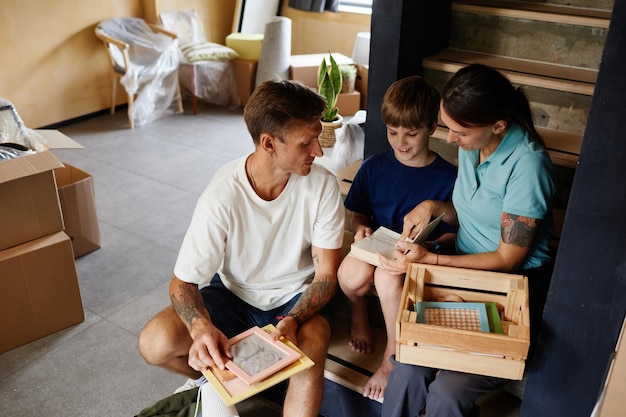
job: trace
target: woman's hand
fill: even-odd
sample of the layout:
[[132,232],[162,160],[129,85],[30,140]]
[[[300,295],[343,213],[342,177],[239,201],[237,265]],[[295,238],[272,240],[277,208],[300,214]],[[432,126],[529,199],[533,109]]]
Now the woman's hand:
[[410,239],[416,236],[423,228],[427,226],[433,215],[434,205],[432,201],[426,200],[418,205],[406,215],[404,217],[404,221],[402,233],[398,241],[403,241],[408,238]]
[[409,263],[419,262],[423,262],[429,253],[425,248],[417,244],[403,241],[396,244],[397,249],[394,253],[394,258],[392,259],[388,258],[381,254],[378,254],[378,258],[381,266],[384,270],[392,274],[398,275],[406,273]]

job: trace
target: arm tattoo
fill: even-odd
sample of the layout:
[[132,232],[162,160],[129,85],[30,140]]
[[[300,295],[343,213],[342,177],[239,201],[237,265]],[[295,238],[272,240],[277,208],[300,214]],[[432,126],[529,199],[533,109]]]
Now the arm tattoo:
[[318,312],[331,300],[335,293],[337,287],[331,283],[326,281],[315,281],[304,291],[294,307],[292,311],[303,321],[309,318]]
[[178,294],[174,293],[171,294],[171,299],[173,307],[186,325],[191,326],[194,320],[201,318],[196,309],[196,294],[192,288],[182,283],[179,287],[181,291]]
[[513,244],[522,247],[531,247],[539,227],[541,220],[523,216],[519,216],[507,213],[502,213],[501,233],[502,241],[509,244]]

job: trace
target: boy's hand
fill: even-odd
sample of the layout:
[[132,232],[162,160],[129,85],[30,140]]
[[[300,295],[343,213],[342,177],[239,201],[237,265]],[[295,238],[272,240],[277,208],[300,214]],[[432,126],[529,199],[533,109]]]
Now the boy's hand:
[[369,236],[373,233],[373,230],[369,227],[360,227],[362,228],[358,228],[354,235],[354,240],[355,242],[360,240]]

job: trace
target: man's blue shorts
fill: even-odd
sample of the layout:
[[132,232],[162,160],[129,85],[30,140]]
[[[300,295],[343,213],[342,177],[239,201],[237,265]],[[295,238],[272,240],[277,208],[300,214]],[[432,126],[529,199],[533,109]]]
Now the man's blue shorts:
[[[200,290],[204,304],[210,314],[213,324],[224,333],[228,339],[254,326],[263,327],[268,324],[276,325],[279,321],[278,316],[283,316],[289,313],[302,294],[296,295],[287,303],[277,308],[266,311],[257,308],[245,302],[238,297],[225,287],[218,275],[216,274],[209,285]],[[334,324],[333,315],[334,309],[330,301],[319,313],[327,320],[332,330]]]

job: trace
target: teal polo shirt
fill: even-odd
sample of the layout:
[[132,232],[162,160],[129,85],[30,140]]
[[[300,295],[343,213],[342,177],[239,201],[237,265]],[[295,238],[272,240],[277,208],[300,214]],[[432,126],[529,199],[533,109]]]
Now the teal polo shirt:
[[497,249],[501,235],[502,212],[544,220],[541,225],[533,247],[521,268],[528,269],[539,267],[550,259],[548,246],[552,232],[552,215],[551,206],[556,187],[550,158],[544,147],[529,138],[528,134],[519,124],[513,123],[500,145],[486,160],[479,164],[479,151],[466,151],[460,148],[458,156],[459,164],[458,174],[453,193],[453,203],[458,215],[459,227],[456,243],[458,253],[465,254],[492,252]]

